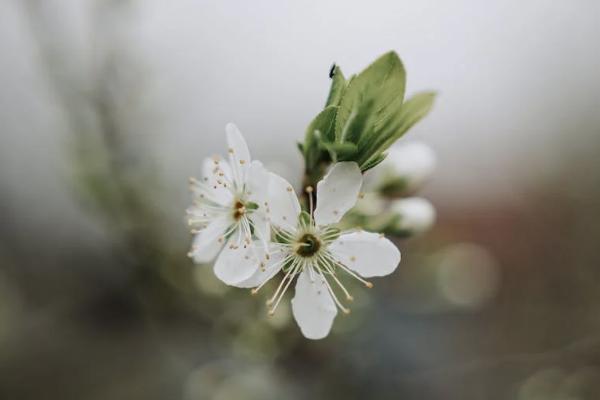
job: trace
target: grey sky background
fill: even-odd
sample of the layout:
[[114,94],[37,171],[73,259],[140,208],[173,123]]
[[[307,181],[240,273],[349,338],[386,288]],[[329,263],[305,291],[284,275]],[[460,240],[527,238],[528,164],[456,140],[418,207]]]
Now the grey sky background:
[[[434,203],[472,204],[501,199],[519,201],[523,186],[544,178],[568,158],[596,156],[588,145],[600,127],[600,58],[597,41],[600,36],[600,3],[593,1],[382,1],[224,2],[147,0],[135,2],[134,12],[101,28],[105,35],[115,35],[137,71],[132,78],[141,82],[141,100],[131,114],[143,121],[136,133],[140,154],[147,152],[176,192],[175,208],[185,204],[186,176],[198,174],[202,158],[224,148],[224,125],[233,120],[246,136],[254,157],[287,165],[290,180],[299,178],[301,161],[295,145],[311,118],[322,108],[329,85],[328,69],[335,60],[347,75],[358,72],[385,51],[396,50],[404,61],[408,76],[408,93],[432,89],[440,92],[434,111],[404,138],[427,141],[439,155],[439,169],[427,192]],[[81,216],[69,196],[69,161],[64,152],[70,134],[38,61],[28,25],[17,0],[0,0],[0,121],[0,181],[2,196],[29,210],[28,217],[40,221],[78,221]],[[56,36],[48,39],[62,47],[71,78],[81,80],[83,88],[93,75],[95,42],[89,25],[90,1],[47,1],[50,16],[59,22]]]

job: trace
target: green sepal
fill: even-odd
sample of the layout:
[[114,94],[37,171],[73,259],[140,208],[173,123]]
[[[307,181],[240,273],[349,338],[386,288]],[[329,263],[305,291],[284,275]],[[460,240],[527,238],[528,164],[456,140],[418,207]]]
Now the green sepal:
[[289,244],[291,240],[278,229],[273,228],[271,231],[272,232],[271,239],[274,243]]
[[400,239],[405,239],[409,238],[415,234],[411,231],[406,229],[392,228],[387,228],[382,231],[382,233],[387,234],[385,235],[393,236]]
[[341,230],[337,228],[333,227],[330,226],[325,229],[321,236],[327,243],[330,243],[336,240],[341,234]]
[[298,217],[298,223],[303,226],[309,226],[311,223],[311,217],[309,213],[305,211],[301,211]]
[[244,206],[247,210],[255,210],[259,208],[259,205],[257,203],[253,202],[246,202]]
[[413,236],[414,232],[407,229],[401,227],[401,223],[402,217],[397,214],[387,215],[387,223],[379,227],[377,230],[387,235],[392,236],[403,239]]
[[388,178],[384,180],[382,184],[378,188],[378,190],[383,196],[391,198],[395,198],[406,194],[408,189],[408,183],[406,179],[402,177],[397,177],[393,178]]

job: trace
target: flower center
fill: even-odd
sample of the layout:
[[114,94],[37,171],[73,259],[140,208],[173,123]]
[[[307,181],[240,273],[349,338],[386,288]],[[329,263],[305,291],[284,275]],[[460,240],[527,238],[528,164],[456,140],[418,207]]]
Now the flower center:
[[321,241],[314,235],[310,233],[305,233],[298,239],[296,243],[295,250],[296,254],[302,257],[310,257],[317,253],[321,247]]
[[234,211],[233,216],[236,221],[237,221],[243,217],[246,212],[246,208],[244,203],[239,200],[235,202],[233,207]]

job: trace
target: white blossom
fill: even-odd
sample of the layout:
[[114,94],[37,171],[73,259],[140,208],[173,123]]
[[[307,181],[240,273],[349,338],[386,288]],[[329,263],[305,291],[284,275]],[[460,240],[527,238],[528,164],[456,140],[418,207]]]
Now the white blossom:
[[356,204],[362,182],[362,176],[358,165],[353,162],[342,162],[334,165],[328,174],[317,185],[317,204],[314,214],[311,200],[310,213],[302,212],[296,195],[289,183],[275,174],[270,174],[269,194],[270,200],[270,217],[274,233],[268,251],[261,257],[256,257],[247,251],[240,265],[239,260],[231,260],[231,268],[237,270],[242,276],[242,269],[250,267],[253,262],[258,262],[259,266],[251,277],[235,286],[254,287],[253,293],[257,292],[265,283],[279,272],[283,270],[284,276],[274,294],[268,301],[269,313],[273,314],[287,290],[295,279],[295,295],[291,302],[293,315],[305,337],[317,340],[328,335],[338,309],[345,313],[350,312],[340,299],[340,293],[345,301],[352,301],[352,297],[341,281],[343,274],[358,280],[368,287],[373,287],[365,278],[387,275],[394,271],[400,260],[400,252],[393,243],[381,235],[360,230],[341,232],[335,226],[346,212]]
[[416,234],[424,232],[434,224],[436,217],[436,211],[432,204],[426,199],[418,197],[411,197],[391,201],[390,210],[398,216],[399,220],[396,229],[412,234]]
[[388,186],[399,191],[405,192],[418,189],[430,176],[433,172],[436,166],[436,157],[434,152],[427,144],[420,142],[411,142],[394,146],[390,148],[386,157],[382,163],[374,169],[374,175],[379,182],[379,186]]
[[268,206],[267,195],[269,174],[259,161],[252,161],[245,140],[235,124],[227,124],[226,131],[228,146],[228,161],[215,157],[205,160],[201,180],[190,178],[190,184],[194,197],[194,205],[187,210],[189,223],[195,236],[189,256],[197,263],[206,263],[218,256],[214,268],[216,275],[227,284],[237,284],[239,279],[246,279],[252,275],[252,270],[245,271],[246,277],[242,274],[232,274],[228,266],[229,260],[237,258],[247,251],[258,254],[265,251],[257,248],[255,241],[265,249],[270,237],[270,229],[268,221]]

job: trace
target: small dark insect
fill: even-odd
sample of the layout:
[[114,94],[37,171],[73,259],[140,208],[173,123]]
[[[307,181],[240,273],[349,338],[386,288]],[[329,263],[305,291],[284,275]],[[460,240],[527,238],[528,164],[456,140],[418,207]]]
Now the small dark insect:
[[329,78],[333,78],[333,77],[335,74],[336,65],[337,64],[333,63],[330,69],[329,74]]

